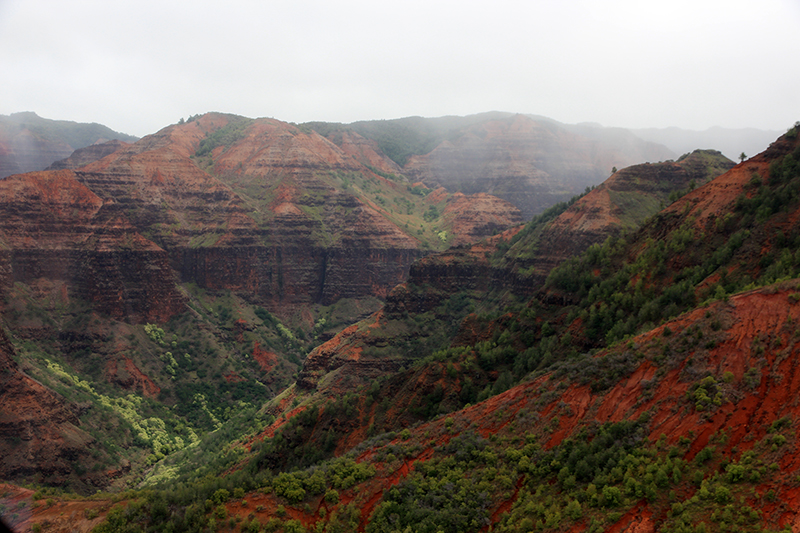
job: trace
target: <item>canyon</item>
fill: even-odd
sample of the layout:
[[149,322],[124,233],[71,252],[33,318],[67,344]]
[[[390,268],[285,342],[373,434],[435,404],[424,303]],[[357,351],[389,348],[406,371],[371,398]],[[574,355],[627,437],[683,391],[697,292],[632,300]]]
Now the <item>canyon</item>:
[[[493,116],[447,122],[448,139],[427,136],[428,153],[387,156],[384,125],[299,125],[209,112],[133,142],[97,144],[46,170],[1,179],[0,284],[4,333],[0,345],[2,418],[3,481],[36,483],[37,494],[7,485],[6,494],[20,510],[13,524],[68,529],[49,509],[69,506],[51,487],[83,492],[131,489],[120,503],[110,497],[71,505],[88,509],[78,522],[101,531],[123,531],[132,524],[194,531],[227,523],[235,530],[420,530],[677,531],[689,527],[790,529],[796,522],[794,377],[798,294],[798,124],[763,152],[736,165],[715,150],[695,150],[673,160],[626,165],[592,183],[593,168],[617,165],[612,152],[533,116]],[[592,145],[596,159],[542,157],[531,146],[541,139],[549,155],[559,142]],[[575,176],[574,183],[556,185],[559,171]],[[554,193],[539,205],[529,200],[547,191]],[[554,195],[559,186],[579,194]],[[58,503],[41,504],[51,493]]]

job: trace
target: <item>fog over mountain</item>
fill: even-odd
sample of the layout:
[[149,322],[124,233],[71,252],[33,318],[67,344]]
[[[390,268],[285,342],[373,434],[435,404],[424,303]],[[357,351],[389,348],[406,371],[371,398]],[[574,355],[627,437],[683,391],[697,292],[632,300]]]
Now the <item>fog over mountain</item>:
[[729,0],[633,2],[629,0],[569,3],[501,0],[488,6],[483,2],[327,2],[311,0],[302,3],[231,0],[224,9],[209,0],[157,2],[51,2],[44,0],[5,0],[0,3],[0,70],[5,74],[0,91],[0,113],[34,110],[39,114],[83,122],[98,120],[115,130],[143,136],[189,115],[214,111],[297,122],[316,120],[346,123],[411,116],[467,115],[495,109],[546,115],[568,124],[586,120],[624,128],[677,127],[702,131],[708,127],[781,129],[800,109],[796,88],[800,83],[800,70],[784,65],[786,58],[800,57],[796,31],[800,24],[800,4],[793,0],[767,0],[757,3]]
[[751,128],[730,129],[718,127],[713,127],[703,131],[688,130],[675,127],[667,128],[647,128],[630,130],[637,136],[645,140],[664,145],[679,154],[683,154],[699,148],[718,150],[732,160],[738,160],[741,153],[752,156],[766,149],[782,131],[762,130]]

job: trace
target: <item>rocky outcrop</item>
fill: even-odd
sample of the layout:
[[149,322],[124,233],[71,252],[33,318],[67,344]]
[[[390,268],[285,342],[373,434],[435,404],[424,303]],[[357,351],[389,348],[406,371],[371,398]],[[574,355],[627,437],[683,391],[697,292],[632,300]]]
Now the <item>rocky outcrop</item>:
[[511,203],[485,193],[478,193],[470,196],[466,196],[457,192],[446,205],[443,212],[443,217],[451,223],[453,235],[452,245],[470,244],[504,231],[508,228],[521,224],[523,220],[520,210]]
[[79,182],[72,171],[56,171],[13,176],[0,182],[0,211],[4,215],[0,220],[0,292],[4,292],[17,282],[31,284],[40,279],[66,282],[73,295],[94,303],[97,309],[119,319],[134,321],[163,321],[183,307],[182,297],[176,288],[166,252],[136,232],[116,203],[103,200]]
[[733,167],[734,163],[715,151],[697,151],[681,161],[636,165],[619,170],[602,184],[578,200],[544,228],[536,238],[536,254],[525,258],[517,259],[517,268],[528,269],[533,279],[532,286],[541,286],[550,270],[568,258],[580,254],[592,245],[604,242],[609,236],[617,235],[626,230],[633,230],[670,203],[670,196],[683,194],[710,181]]
[[[380,330],[386,323],[387,316],[381,310],[364,321],[346,328],[331,339],[314,350],[306,359],[296,383],[299,388],[309,390],[319,387],[327,398],[340,396],[380,377],[396,372],[402,367],[410,363],[410,359],[404,356],[369,355],[369,349],[376,347],[385,347],[389,341],[396,342],[400,340],[397,336],[391,339],[380,334]],[[414,332],[408,332],[408,337],[414,337]]]
[[[407,184],[391,173],[398,167],[377,151],[373,143],[349,132],[337,139],[342,147],[315,133],[272,119],[252,120],[212,113],[178,126],[172,126],[77,170],[76,177],[82,184],[124,214],[138,233],[146,236],[164,250],[181,281],[197,283],[204,288],[237,290],[277,312],[312,303],[331,304],[342,298],[385,297],[391,288],[404,280],[412,263],[427,253],[418,238],[398,227],[398,216],[379,202],[392,195],[411,197]],[[519,221],[517,209],[487,195],[474,198],[461,196],[446,206],[444,220],[460,240],[468,242]],[[215,139],[222,139],[218,145],[207,144]]]
[[[375,320],[395,320],[395,337],[383,340],[387,344],[400,345],[406,341],[408,333],[399,325],[409,318],[433,311],[457,294],[481,300],[492,294],[512,293],[521,298],[532,298],[542,288],[550,271],[567,259],[578,255],[594,244],[598,244],[626,229],[634,229],[659,210],[670,194],[688,190],[693,181],[699,186],[734,165],[720,153],[696,152],[681,162],[637,165],[618,171],[604,183],[586,194],[553,220],[525,228],[517,227],[477,243],[454,247],[444,252],[423,258],[411,265],[408,281],[394,288],[388,295],[383,309]],[[354,354],[368,346],[381,344],[378,339],[380,328],[362,327],[344,332],[309,355],[300,374],[298,384],[306,389],[321,388],[329,389],[332,383],[339,384],[342,375],[356,368]],[[450,317],[436,317],[441,327]],[[325,377],[328,371],[337,375]],[[435,197],[438,190],[428,196]]]
[[[271,119],[254,119],[211,113],[162,130],[133,144],[117,142],[93,145],[52,166],[74,172],[32,175],[9,182],[7,200],[1,207],[8,215],[0,225],[0,237],[7,241],[0,262],[0,279],[8,283],[49,277],[69,281],[70,289],[116,318],[161,321],[182,309],[174,281],[194,282],[205,288],[235,290],[278,313],[313,303],[329,305],[343,298],[386,297],[392,287],[405,280],[412,262],[446,244],[471,242],[520,222],[518,209],[491,196],[436,195],[437,227],[424,233],[418,228],[430,200],[414,194],[397,166],[380,151],[375,143],[349,131],[326,138],[313,131]],[[64,182],[60,196],[51,192]]]
[[402,170],[400,166],[385,155],[380,149],[376,141],[367,139],[356,133],[347,131],[340,131],[326,137],[335,144],[346,154],[352,157],[364,165],[381,172],[396,174],[401,174]]
[[105,369],[105,378],[110,382],[126,390],[135,391],[148,398],[155,398],[161,390],[131,359],[123,355],[116,359],[107,361]]

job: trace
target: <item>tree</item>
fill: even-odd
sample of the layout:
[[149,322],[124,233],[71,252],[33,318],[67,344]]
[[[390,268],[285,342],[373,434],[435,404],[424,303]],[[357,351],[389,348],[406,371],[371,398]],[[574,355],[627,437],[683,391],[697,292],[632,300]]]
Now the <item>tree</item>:
[[740,162],[743,162],[746,158],[747,160],[747,155],[743,152],[739,155]]

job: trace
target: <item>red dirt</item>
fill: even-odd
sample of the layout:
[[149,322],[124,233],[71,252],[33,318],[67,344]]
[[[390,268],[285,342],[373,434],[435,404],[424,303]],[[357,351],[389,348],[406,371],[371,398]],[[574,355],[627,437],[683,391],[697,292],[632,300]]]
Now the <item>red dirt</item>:
[[276,353],[262,349],[257,341],[255,341],[253,349],[252,356],[264,373],[269,372],[277,365],[278,357]]
[[[521,476],[516,483],[514,491],[511,498],[501,503],[493,513],[490,518],[491,524],[497,524],[503,515],[512,509],[511,508],[516,500],[520,489],[524,483],[525,477]],[[483,528],[484,531],[488,531],[491,525]]]
[[234,371],[230,371],[222,375],[226,381],[226,382],[231,383],[241,382],[245,380],[241,375]]
[[[379,464],[376,479],[360,486],[357,499],[362,509],[362,528],[380,501],[384,490],[400,481],[410,472],[413,462],[428,460],[433,454],[431,438],[421,437],[427,432],[434,434],[437,448],[445,444],[464,428],[471,427],[485,438],[490,438],[515,420],[516,415],[525,407],[539,416],[527,422],[526,431],[546,435],[546,447],[555,446],[587,424],[633,420],[649,411],[652,443],[664,434],[670,446],[683,437],[689,437],[691,442],[684,458],[689,460],[708,443],[712,435],[727,432],[727,441],[717,445],[717,451],[733,459],[766,435],[773,421],[784,416],[800,419],[800,342],[795,337],[796,325],[800,319],[800,302],[795,303],[798,286],[792,282],[779,287],[750,291],[690,312],[630,341],[635,350],[654,356],[663,343],[677,342],[689,327],[697,325],[716,343],[710,347],[701,343],[683,353],[664,373],[649,359],[645,359],[625,378],[605,392],[593,393],[589,385],[563,384],[547,375],[514,388],[481,403],[418,426],[411,431],[415,439],[431,443],[421,454],[390,473],[384,473]],[[686,394],[693,382],[683,372],[691,365],[700,365],[700,375],[712,374],[726,394],[726,401],[709,411],[698,411]],[[620,532],[649,532],[655,529],[655,519],[648,505],[643,502],[623,517],[613,528]],[[800,451],[797,444],[789,442],[778,462],[788,481],[800,467]],[[749,368],[761,368],[761,382],[752,390],[745,387],[742,381]],[[800,493],[788,485],[776,488],[782,502],[800,500]],[[782,523],[791,523],[800,516],[793,508],[775,507]],[[342,348],[359,329],[352,327],[332,341],[329,347]],[[492,519],[496,523],[513,503],[513,498],[493,508]],[[542,394],[557,390],[556,399],[541,404]],[[436,383],[439,370],[433,369],[430,376],[423,376],[425,383]],[[358,461],[371,461],[375,451],[369,449],[359,457]],[[716,332],[708,325],[717,319],[723,327]],[[353,495],[343,496],[341,506],[357,497]],[[452,419],[453,429],[445,429],[445,418]],[[366,331],[375,325],[375,320],[360,326]],[[722,379],[727,371],[734,377],[729,383]],[[628,350],[626,343],[610,350]],[[667,326],[673,333],[665,337]]]
[[145,374],[140,370],[130,358],[123,355],[118,358],[107,362],[105,375],[107,380],[116,383],[125,389],[141,391],[142,395],[149,398],[154,398],[160,393],[161,389]]
[[[739,401],[727,401],[712,412],[698,412],[685,396],[691,383],[682,381],[681,372],[687,362],[657,378],[655,365],[647,359],[628,377],[603,394],[593,394],[588,386],[570,385],[561,391],[557,399],[538,408],[540,419],[527,430],[541,432],[553,428],[546,446],[554,446],[590,421],[607,422],[635,419],[647,411],[652,411],[650,440],[655,441],[663,433],[671,445],[681,437],[691,436],[692,441],[685,459],[691,460],[697,452],[708,444],[711,435],[726,431],[729,439],[717,450],[730,457],[735,447],[740,454],[766,435],[772,422],[784,416],[800,419],[800,364],[794,355],[800,347],[793,339],[795,325],[800,318],[800,304],[792,302],[797,288],[792,285],[783,288],[752,291],[686,314],[663,326],[632,340],[635,346],[644,347],[663,338],[666,325],[678,336],[688,326],[702,321],[708,311],[714,316],[728,315],[729,326],[722,330],[722,340],[707,350],[703,364],[721,384],[723,372],[731,372],[735,378],[730,386],[737,386],[748,368],[763,365],[761,384],[754,390],[745,392]],[[553,388],[557,384],[545,376],[535,381],[519,386],[479,404],[449,415],[457,424],[472,425],[486,438],[502,429],[522,407],[537,401],[541,394]],[[646,503],[641,503],[615,524],[613,532],[647,532],[655,530],[652,514]],[[790,477],[800,466],[800,453],[795,444],[786,444],[793,447],[780,460],[781,471]],[[781,501],[800,501],[800,492],[788,487],[779,490]],[[413,432],[416,436],[442,425],[442,419],[418,426]],[[796,511],[785,510],[780,523],[792,523],[800,518]],[[644,395],[643,383],[658,379],[652,398]],[[492,515],[494,521],[498,520],[509,502],[504,502]],[[758,335],[766,337],[761,343],[767,348],[760,355],[756,349]],[[388,484],[406,474],[402,466],[394,478],[386,479]],[[373,507],[379,500],[374,493],[369,501]]]
[[652,513],[645,502],[641,502],[629,511],[615,524],[606,532],[610,533],[652,533],[656,531],[656,525],[652,519]]
[[46,499],[38,500],[33,500],[34,491],[9,484],[0,484],[0,501],[8,510],[3,517],[4,523],[17,532],[29,532],[34,524],[39,524],[41,528],[49,533],[88,533],[103,521],[112,504],[109,500],[58,500],[49,505]]

